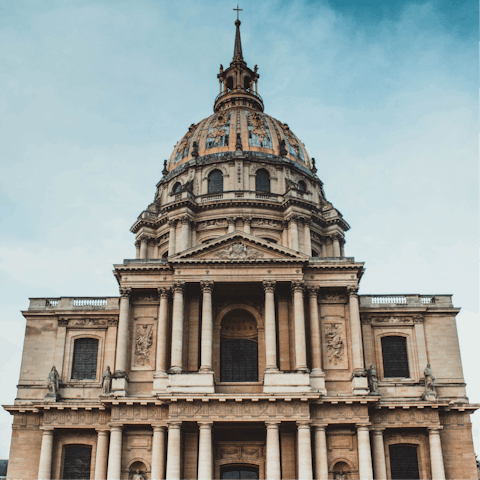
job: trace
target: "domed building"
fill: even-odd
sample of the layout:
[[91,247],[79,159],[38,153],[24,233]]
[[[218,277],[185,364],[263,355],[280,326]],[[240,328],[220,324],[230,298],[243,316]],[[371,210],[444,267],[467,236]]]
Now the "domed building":
[[67,297],[30,299],[21,371],[15,403],[4,407],[14,416],[11,452],[7,478],[40,479],[256,479],[473,479],[477,474],[469,414],[479,407],[467,401],[455,321],[457,312],[450,295],[358,295],[364,264],[344,255],[345,235],[349,227],[339,211],[327,200],[312,157],[289,125],[266,114],[258,88],[258,67],[249,68],[242,54],[240,23],[237,19],[233,59],[228,68],[219,67],[219,91],[210,116],[191,126],[175,147],[156,186],[154,201],[141,213],[131,230],[135,235],[136,257],[114,266],[120,289],[120,297]]

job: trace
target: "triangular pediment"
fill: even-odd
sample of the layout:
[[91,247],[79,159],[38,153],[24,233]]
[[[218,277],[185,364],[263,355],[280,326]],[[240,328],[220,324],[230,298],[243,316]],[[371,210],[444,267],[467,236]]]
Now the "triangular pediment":
[[196,246],[169,258],[169,261],[174,263],[181,262],[209,261],[244,262],[277,260],[282,261],[309,261],[309,256],[290,249],[261,239],[253,235],[238,231],[235,231],[204,244]]

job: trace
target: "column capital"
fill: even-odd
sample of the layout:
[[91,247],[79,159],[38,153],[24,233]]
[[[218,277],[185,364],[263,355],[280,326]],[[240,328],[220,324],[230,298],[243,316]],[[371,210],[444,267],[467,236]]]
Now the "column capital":
[[152,425],[153,431],[156,432],[165,432],[167,428],[165,425]]
[[430,435],[434,435],[439,434],[441,429],[443,429],[443,426],[439,426],[441,425],[437,426],[433,426],[427,427],[427,431],[428,431]]
[[235,225],[236,223],[237,217],[230,217],[226,219],[228,220],[227,221],[229,225]]
[[250,225],[252,221],[252,217],[243,217],[243,223],[249,225]]
[[173,283],[173,291],[176,293],[181,293],[183,294],[185,290],[185,282],[183,281],[178,281]]
[[312,425],[312,428],[315,430],[323,430],[325,431],[328,426],[328,424],[316,424],[316,423]]
[[187,224],[191,222],[190,218],[186,215],[184,216],[182,216],[180,220],[182,224]]
[[339,240],[343,238],[343,236],[339,233],[337,232],[330,235],[330,236],[332,240]]
[[382,427],[372,426],[374,427],[370,427],[370,431],[375,435],[383,435],[383,433],[385,430],[386,429]]
[[316,286],[309,286],[307,287],[308,293],[310,298],[317,298],[318,296],[320,287]]
[[198,422],[197,420],[197,425],[198,425],[200,429],[211,429],[213,426],[214,421],[204,421]]
[[289,228],[288,227],[289,222],[287,221],[283,221],[282,224],[281,223],[283,229]]
[[359,288],[358,286],[347,286],[347,292],[350,297],[354,296],[358,296],[358,292]]
[[113,425],[111,426],[110,427],[110,432],[122,432],[123,430],[123,426],[119,425]]
[[300,421],[297,421],[296,424],[298,429],[310,429],[311,427],[311,421],[309,420],[304,420]]
[[140,246],[140,242],[141,243],[137,238],[134,243],[135,247],[136,247]]
[[171,227],[175,227],[177,223],[177,219],[169,219],[168,221],[168,225]]
[[356,424],[357,431],[367,431],[367,432],[371,429],[369,428],[371,424],[369,423],[365,423],[363,424]]
[[312,220],[311,217],[302,217],[302,222],[303,220],[304,225],[306,225],[310,226],[312,224]]
[[265,421],[265,424],[267,429],[271,428],[274,429],[278,429],[281,422],[279,421]]
[[174,429],[180,429],[182,425],[182,423],[181,421],[171,420],[166,422],[169,430]]
[[207,293],[211,293],[213,292],[214,282],[212,281],[201,281],[200,284],[201,289],[203,294]]
[[304,281],[292,281],[291,283],[291,287],[293,292],[300,292],[303,294],[305,283]]
[[148,241],[149,241],[151,237],[148,236],[144,234],[140,235],[139,239],[140,243],[148,243]]
[[168,298],[171,291],[171,288],[169,287],[157,287],[157,291],[160,298]]
[[300,217],[297,215],[292,215],[288,220],[288,222],[292,222],[297,223],[299,222],[301,217]]
[[276,281],[272,280],[264,280],[262,283],[265,293],[273,293],[275,290],[276,285]]
[[121,288],[120,289],[120,294],[122,298],[130,298],[130,297],[132,293],[132,288],[128,287],[123,287]]
[[54,433],[55,428],[54,427],[46,426],[40,426],[39,429],[42,430],[43,435],[53,435]]
[[109,434],[110,432],[110,430],[108,429],[96,429],[96,431],[99,437],[100,436],[104,436]]

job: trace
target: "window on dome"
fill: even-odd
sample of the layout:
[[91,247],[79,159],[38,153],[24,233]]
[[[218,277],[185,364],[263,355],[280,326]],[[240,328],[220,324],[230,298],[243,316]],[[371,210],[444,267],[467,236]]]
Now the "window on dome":
[[406,338],[402,336],[386,336],[381,338],[383,362],[384,378],[398,377],[409,378],[409,372],[407,351]]
[[93,338],[81,338],[75,340],[74,345],[73,364],[71,378],[77,380],[96,380],[98,347],[98,340]]
[[208,179],[208,193],[216,193],[223,192],[223,175],[221,171],[219,170],[214,170],[209,174]]
[[233,77],[229,76],[227,79],[227,89],[229,90],[233,89]]
[[176,194],[181,192],[181,186],[182,186],[180,182],[176,182],[173,188],[173,193]]
[[302,180],[298,182],[298,187],[301,192],[306,192],[306,183]]
[[244,89],[248,90],[250,87],[251,80],[249,76],[245,76],[244,79]]
[[269,174],[266,169],[261,169],[257,171],[256,176],[256,191],[265,192],[269,193],[270,191],[270,179]]

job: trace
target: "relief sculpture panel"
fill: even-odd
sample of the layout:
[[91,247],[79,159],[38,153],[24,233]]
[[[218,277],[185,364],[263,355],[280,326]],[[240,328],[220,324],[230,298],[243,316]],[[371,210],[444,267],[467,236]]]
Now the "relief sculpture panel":
[[134,341],[132,347],[132,370],[154,370],[155,366],[155,350],[156,328],[156,324],[153,318],[149,317],[144,317],[134,319]]
[[345,324],[344,320],[340,317],[335,318],[327,316],[323,323],[323,340],[324,344],[323,355],[323,363],[325,369],[348,369],[348,359],[347,340]]

